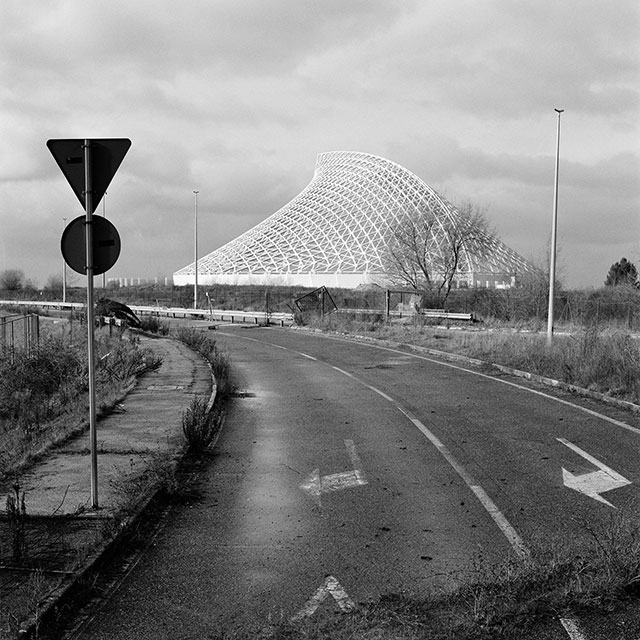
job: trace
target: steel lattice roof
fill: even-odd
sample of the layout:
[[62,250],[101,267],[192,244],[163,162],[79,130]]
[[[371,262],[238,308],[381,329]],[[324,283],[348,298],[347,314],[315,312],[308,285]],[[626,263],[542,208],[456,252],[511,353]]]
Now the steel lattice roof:
[[[456,221],[460,212],[415,175],[399,165],[377,156],[358,152],[329,152],[319,154],[313,179],[303,191],[279,210],[254,227],[228,243],[198,260],[198,276],[203,282],[212,281],[221,276],[251,276],[270,275],[273,282],[280,276],[299,274],[343,274],[384,275],[384,256],[394,229],[406,215],[414,217],[422,212],[432,212],[437,222],[432,228],[434,247],[442,246],[445,225]],[[530,273],[533,269],[529,263],[497,239],[487,236],[485,241],[465,248],[460,271],[468,273],[497,274]],[[174,282],[193,280],[194,267],[193,263],[174,273]]]

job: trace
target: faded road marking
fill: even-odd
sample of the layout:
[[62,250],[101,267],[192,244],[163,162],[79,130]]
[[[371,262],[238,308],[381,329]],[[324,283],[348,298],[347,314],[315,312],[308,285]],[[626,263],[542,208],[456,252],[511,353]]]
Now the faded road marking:
[[320,476],[320,469],[315,469],[299,487],[303,491],[313,497],[320,506],[320,498],[322,493],[334,492],[367,484],[366,476],[362,468],[361,462],[352,440],[345,440],[345,445],[353,466],[353,471],[342,472],[324,476]]
[[581,632],[578,626],[576,621],[570,618],[560,618],[560,622],[571,639],[572,640],[587,640],[586,636]]
[[313,615],[323,601],[330,595],[331,595],[342,611],[346,613],[355,609],[355,604],[349,597],[344,589],[335,577],[331,576],[327,576],[323,584],[317,589],[315,593],[306,603],[299,612],[291,618],[291,622],[296,622]]

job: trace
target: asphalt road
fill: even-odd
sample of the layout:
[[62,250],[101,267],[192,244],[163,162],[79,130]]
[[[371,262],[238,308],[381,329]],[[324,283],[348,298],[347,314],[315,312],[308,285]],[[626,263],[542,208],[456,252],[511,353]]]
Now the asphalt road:
[[[455,584],[480,566],[508,557],[522,558],[537,544],[561,544],[604,531],[620,513],[636,516],[640,424],[628,414],[609,409],[588,401],[579,401],[504,377],[500,379],[427,357],[302,332],[238,327],[216,333],[219,345],[229,351],[236,384],[245,394],[233,400],[212,462],[201,481],[198,498],[172,510],[161,535],[108,601],[103,604],[78,638],[205,638],[230,629],[258,630],[280,620],[345,610],[385,593],[422,594]],[[571,637],[560,626],[547,637]],[[604,637],[594,628],[587,640]]]

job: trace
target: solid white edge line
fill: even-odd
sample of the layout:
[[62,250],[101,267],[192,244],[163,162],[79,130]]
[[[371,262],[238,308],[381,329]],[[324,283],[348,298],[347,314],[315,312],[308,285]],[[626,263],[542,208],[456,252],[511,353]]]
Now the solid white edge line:
[[640,429],[600,413],[561,398],[555,397],[544,392],[534,389],[503,379],[466,368],[461,366],[420,355],[378,345],[373,345],[357,342],[360,344],[374,348],[394,353],[412,357],[443,366],[468,373],[540,396],[579,410],[592,416],[603,420],[634,433],[640,436]]
[[[379,345],[358,341],[356,344],[422,360],[468,373],[536,395],[573,408],[636,434],[640,436],[640,429],[600,413],[574,403],[519,384],[457,365],[414,353]],[[235,338],[239,337],[296,353],[300,352],[272,343],[268,343],[252,338],[222,333],[219,334]],[[323,336],[329,339],[339,341],[354,342],[334,336]],[[389,400],[392,400],[382,392],[370,387],[374,391]],[[333,368],[351,377],[352,375],[334,366]]]

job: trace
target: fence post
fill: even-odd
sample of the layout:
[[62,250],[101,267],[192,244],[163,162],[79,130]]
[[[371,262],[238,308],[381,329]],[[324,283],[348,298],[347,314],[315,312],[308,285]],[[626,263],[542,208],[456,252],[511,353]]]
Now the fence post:
[[0,347],[5,348],[6,346],[6,319],[3,315],[0,318]]
[[30,355],[29,324],[29,318],[26,314],[22,316],[23,332],[23,342],[26,355]]

